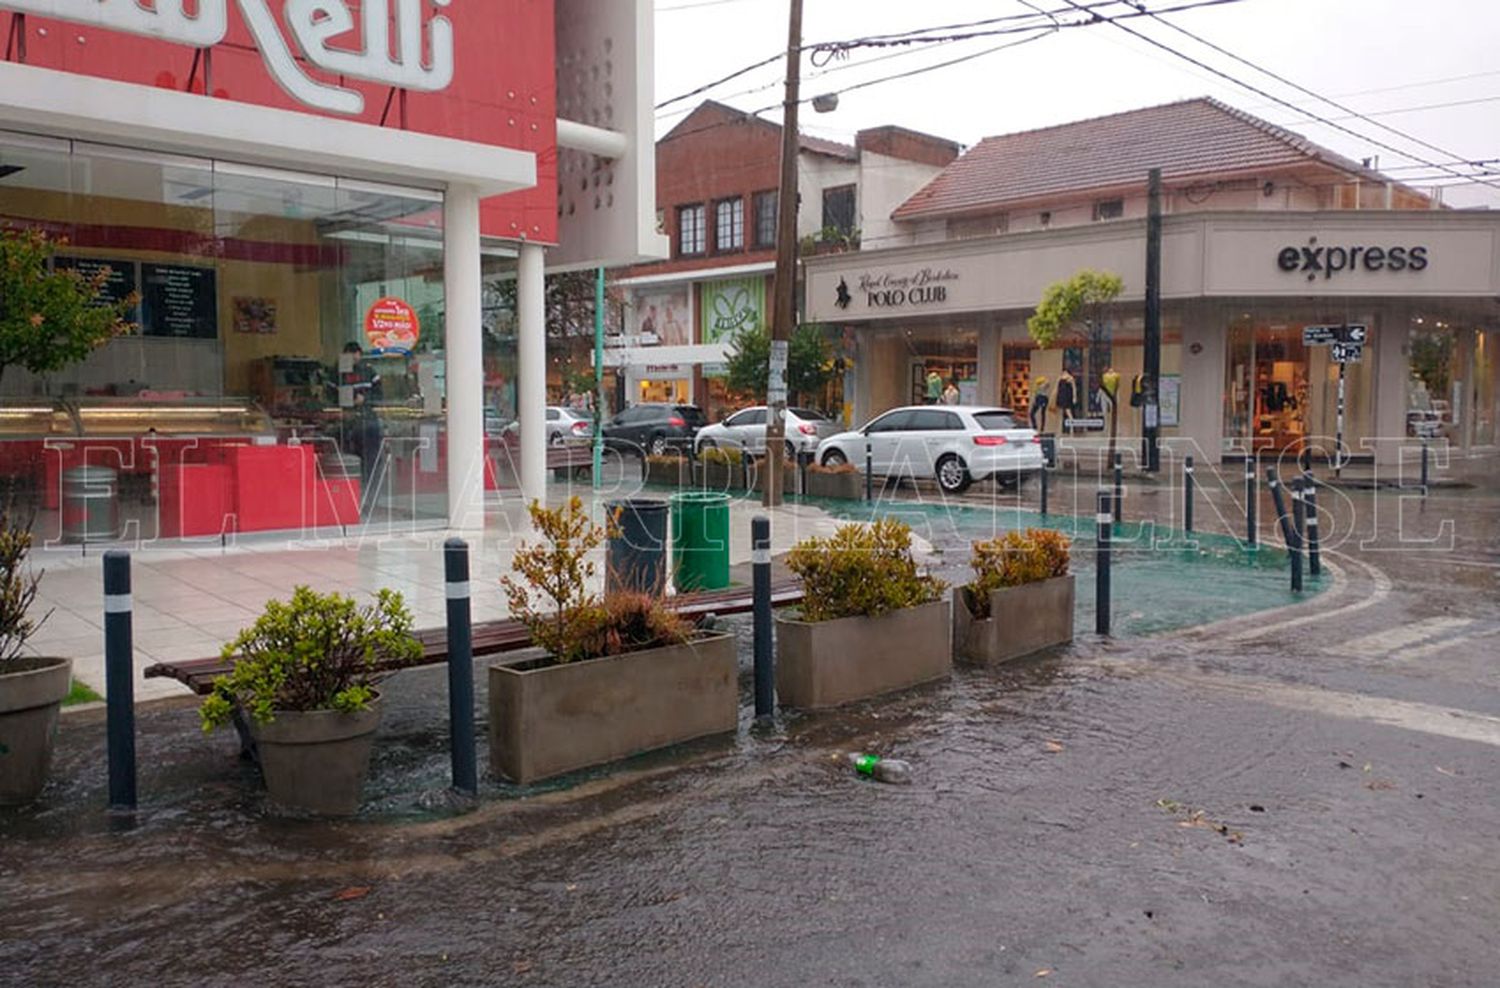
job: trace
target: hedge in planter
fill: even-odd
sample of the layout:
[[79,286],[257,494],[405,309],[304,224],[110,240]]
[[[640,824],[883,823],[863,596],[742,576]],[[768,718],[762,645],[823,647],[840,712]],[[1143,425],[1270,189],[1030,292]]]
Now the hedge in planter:
[[863,499],[865,492],[865,485],[863,476],[854,464],[845,463],[833,466],[813,464],[808,467],[806,491],[802,492],[809,496],[858,500]]
[[278,808],[321,815],[350,815],[357,811],[382,708],[376,685],[397,668],[420,660],[423,646],[411,635],[412,619],[399,592],[381,590],[374,605],[359,608],[353,599],[336,594],[322,595],[299,585],[289,602],[270,601],[259,619],[222,650],[225,658],[239,657],[231,674],[216,679],[213,692],[199,708],[205,732],[246,717],[271,800]]
[[691,465],[685,458],[673,455],[664,455],[658,456],[650,455],[645,458],[645,482],[679,488],[691,486],[693,479]]
[[787,564],[803,581],[804,599],[798,618],[778,616],[776,684],[780,703],[788,707],[821,708],[900,689],[947,675],[951,667],[950,620],[942,582],[921,572],[911,553],[911,529],[896,520],[884,519],[869,526],[844,524],[831,537],[803,540],[788,555]]
[[730,634],[703,634],[657,598],[631,593],[596,594],[589,588],[597,570],[589,555],[602,544],[607,532],[591,522],[578,497],[562,507],[548,510],[533,502],[529,512],[542,541],[518,549],[513,564],[514,575],[502,578],[512,616],[526,624],[538,649],[489,667],[491,773],[524,784],[688,740],[737,730],[739,701],[734,640]]
[[28,803],[45,787],[58,729],[60,706],[70,689],[72,661],[66,658],[36,657],[22,654],[26,644],[46,619],[34,620],[30,614],[42,575],[27,569],[27,558],[33,541],[29,526],[17,524],[7,512],[0,514],[0,805]]
[[1024,533],[1012,531],[997,539],[973,543],[970,565],[976,575],[972,582],[959,588],[953,610],[954,655],[965,661],[985,665],[1002,662],[1073,640],[1074,582],[1069,572],[1070,542],[1062,533],[1041,529],[1027,529]]
[[695,466],[695,477],[697,485],[707,490],[718,491],[745,490],[748,485],[753,485],[757,466],[752,462],[747,465],[745,453],[738,448],[710,447],[702,450]]

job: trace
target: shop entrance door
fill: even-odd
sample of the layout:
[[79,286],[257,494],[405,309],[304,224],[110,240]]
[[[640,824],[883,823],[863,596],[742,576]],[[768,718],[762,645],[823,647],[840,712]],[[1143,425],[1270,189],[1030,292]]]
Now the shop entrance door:
[[1242,324],[1230,327],[1227,351],[1224,434],[1226,454],[1300,451],[1309,433],[1309,353],[1302,343],[1301,324]]

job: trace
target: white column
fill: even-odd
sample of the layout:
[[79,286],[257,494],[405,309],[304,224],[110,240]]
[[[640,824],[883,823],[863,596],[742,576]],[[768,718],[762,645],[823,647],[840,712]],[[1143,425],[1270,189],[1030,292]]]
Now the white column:
[[444,200],[445,357],[447,413],[447,480],[450,528],[457,530],[484,528],[484,465],[480,239],[480,197],[472,186],[454,185],[447,188]]
[[[981,325],[978,331],[978,341],[977,401],[981,404],[1004,404],[1008,396],[1003,393],[1002,346],[1002,328],[998,325]],[[1026,409],[1014,409],[1024,418],[1026,414]]]
[[520,485],[525,502],[545,499],[546,471],[545,459],[546,353],[544,248],[527,242],[520,247],[518,271],[518,372],[517,415],[520,425]]

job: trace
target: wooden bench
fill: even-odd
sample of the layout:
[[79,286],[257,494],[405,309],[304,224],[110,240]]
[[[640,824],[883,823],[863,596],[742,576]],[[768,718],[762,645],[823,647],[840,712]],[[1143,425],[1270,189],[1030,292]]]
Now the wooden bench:
[[[752,590],[747,587],[732,587],[724,590],[697,592],[668,598],[668,603],[679,613],[697,623],[710,614],[718,616],[748,612],[753,609]],[[232,672],[235,660],[215,656],[179,662],[158,662],[144,669],[144,678],[166,678],[179,682],[200,696],[212,692],[214,679]],[[514,620],[475,622],[472,628],[473,654],[477,657],[524,649],[532,644],[526,627]],[[414,633],[423,646],[423,656],[414,666],[440,664],[447,662],[446,628],[429,628]],[[772,605],[778,607],[799,603],[803,597],[800,581],[792,580],[772,584]]]

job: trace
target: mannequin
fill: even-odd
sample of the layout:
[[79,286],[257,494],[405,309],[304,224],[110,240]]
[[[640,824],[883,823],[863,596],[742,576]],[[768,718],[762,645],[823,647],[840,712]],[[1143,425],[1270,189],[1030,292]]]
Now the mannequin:
[[1030,407],[1029,416],[1031,428],[1038,433],[1045,432],[1051,384],[1045,376],[1038,376],[1036,380]]

